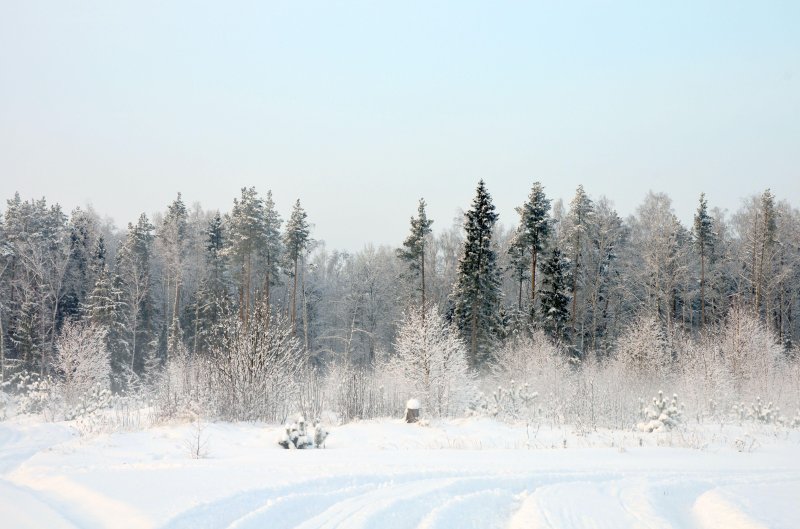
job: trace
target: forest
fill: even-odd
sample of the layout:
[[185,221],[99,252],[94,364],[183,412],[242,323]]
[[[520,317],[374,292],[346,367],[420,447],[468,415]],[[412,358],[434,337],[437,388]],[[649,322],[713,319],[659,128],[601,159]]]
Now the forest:
[[448,226],[427,217],[425,199],[408,206],[411,216],[407,238],[393,246],[367,245],[353,253],[328,248],[314,237],[314,215],[296,201],[287,220],[281,218],[271,192],[245,186],[226,213],[186,205],[179,194],[160,214],[142,215],[122,230],[90,208],[65,213],[57,203],[15,196],[7,201],[0,224],[0,381],[5,392],[25,396],[19,405],[69,418],[124,398],[156,403],[159,413],[170,415],[189,408],[215,418],[282,421],[298,410],[311,417],[332,409],[344,420],[401,414],[406,398],[420,398],[431,416],[457,416],[470,413],[517,416],[534,414],[558,422],[626,427],[658,388],[677,393],[692,414],[713,416],[764,407],[778,420],[788,421],[800,404],[800,375],[796,345],[800,332],[800,211],[767,191],[747,198],[733,214],[713,206],[713,198],[700,194],[692,225],[681,224],[667,194],[649,192],[633,215],[621,219],[608,197],[591,197],[580,185],[569,200],[549,197],[541,182],[521,192],[519,207],[501,222],[486,183],[481,180],[460,222]]

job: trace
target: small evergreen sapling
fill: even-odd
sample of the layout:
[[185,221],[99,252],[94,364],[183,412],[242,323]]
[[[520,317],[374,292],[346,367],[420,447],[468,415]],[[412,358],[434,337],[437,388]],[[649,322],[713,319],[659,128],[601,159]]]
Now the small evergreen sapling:
[[286,425],[285,432],[278,441],[278,444],[285,449],[293,449],[322,448],[329,433],[320,423],[319,421],[315,421],[313,429],[310,433],[304,418],[300,415],[296,421],[290,425]]
[[517,420],[528,417],[535,408],[535,402],[538,397],[538,393],[531,390],[527,383],[518,386],[511,379],[509,388],[499,387],[489,397],[481,392],[471,406],[471,410],[474,414],[483,415],[509,420]]
[[670,430],[678,426],[682,422],[683,405],[678,403],[678,395],[674,394],[671,401],[667,400],[663,395],[663,391],[659,391],[657,397],[654,397],[650,406],[645,407],[643,401],[640,401],[640,411],[645,421],[638,424],[637,426],[640,431],[649,433]]

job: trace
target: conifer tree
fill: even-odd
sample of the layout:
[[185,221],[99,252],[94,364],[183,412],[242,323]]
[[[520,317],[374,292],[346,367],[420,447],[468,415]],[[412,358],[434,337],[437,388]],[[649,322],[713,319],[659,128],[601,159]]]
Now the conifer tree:
[[[125,337],[124,342],[127,346],[127,352],[131,368],[138,372],[143,370],[145,355],[152,345],[155,322],[155,309],[153,305],[150,273],[154,226],[149,221],[145,214],[141,214],[136,224],[129,223],[126,237],[117,255],[116,274],[122,294],[126,314],[123,320]],[[111,353],[121,354],[120,350]]]
[[518,283],[518,313],[522,313],[522,304],[523,286],[529,278],[529,260],[527,255],[527,251],[524,232],[519,226],[513,235],[508,248],[509,262],[508,269],[513,275],[514,280]]
[[276,209],[271,190],[267,192],[264,202],[264,242],[262,250],[265,271],[264,290],[265,303],[268,310],[270,309],[270,287],[276,285],[279,277],[279,266],[282,250],[283,250],[280,230],[282,221]]
[[469,361],[472,368],[482,367],[489,359],[491,346],[500,327],[500,310],[501,298],[499,270],[496,263],[496,252],[492,242],[493,229],[498,216],[483,180],[480,180],[471,208],[465,215],[465,238],[462,254],[459,262],[456,282],[452,296],[454,307],[454,316],[456,323],[470,347]]
[[234,205],[229,217],[229,251],[234,269],[239,281],[238,289],[239,315],[240,320],[246,324],[249,320],[250,313],[254,306],[252,292],[254,261],[264,248],[265,230],[264,226],[265,220],[264,204],[254,187],[242,188],[240,199],[234,199]]
[[409,234],[403,243],[403,247],[397,250],[398,255],[408,266],[412,275],[420,277],[420,285],[419,289],[421,294],[422,320],[424,324],[425,317],[426,296],[425,275],[425,256],[426,238],[431,232],[431,227],[433,220],[428,219],[425,210],[426,202],[421,198],[419,201],[417,217],[412,217],[410,221],[411,228]]
[[760,312],[764,294],[765,268],[770,267],[772,259],[772,248],[776,241],[775,237],[777,228],[774,196],[768,188],[762,195],[760,205],[761,212],[758,246],[758,251],[759,255],[757,269],[755,284],[755,311]]
[[309,243],[310,226],[307,220],[307,215],[301,206],[299,198],[294,205],[289,221],[286,226],[286,231],[284,235],[284,243],[286,250],[286,256],[292,267],[291,275],[293,279],[290,322],[296,332],[296,307],[299,261],[307,247]]
[[[104,265],[97,274],[93,289],[87,298],[84,309],[85,319],[92,327],[101,331],[108,351],[120,351],[119,342],[122,337],[123,328],[121,321],[125,307],[121,291]],[[121,373],[129,367],[126,361],[117,354],[112,359],[112,367],[116,373]]]
[[544,327],[547,333],[555,340],[562,341],[567,338],[567,324],[569,316],[567,289],[565,276],[566,264],[561,252],[558,248],[554,247],[550,255],[542,265],[542,286],[540,290],[540,308],[544,322]]
[[700,329],[705,325],[705,307],[706,297],[705,293],[706,281],[706,264],[708,256],[713,252],[714,243],[713,224],[713,218],[708,214],[706,197],[704,193],[701,192],[698,209],[694,218],[693,232],[695,243],[700,255],[701,268],[700,289],[701,314],[700,321]]
[[158,231],[158,238],[165,260],[167,276],[167,295],[165,301],[164,320],[167,336],[167,358],[177,353],[183,335],[179,317],[182,282],[183,263],[187,252],[188,213],[180,193],[178,193],[177,198],[168,206],[168,210]]
[[583,253],[587,244],[587,238],[589,227],[592,221],[593,213],[593,204],[584,190],[582,185],[579,185],[569,207],[568,216],[568,227],[567,242],[571,256],[571,289],[572,305],[570,318],[573,333],[577,325],[577,303],[579,283],[582,271],[581,267],[583,263]]
[[208,353],[213,345],[212,340],[217,327],[227,318],[232,305],[229,293],[229,282],[226,275],[227,261],[225,251],[225,240],[223,222],[220,214],[216,213],[212,218],[206,231],[206,249],[205,253],[206,267],[206,272],[195,294],[191,308],[190,319],[193,323],[191,337],[191,350],[194,355],[200,352]]
[[[551,220],[549,215],[550,201],[545,195],[543,187],[540,182],[534,182],[527,201],[521,207],[516,208],[520,216],[519,235],[518,240],[523,252],[527,253],[530,257],[531,304],[530,315],[532,319],[535,312],[536,277],[537,259],[544,248],[550,234]],[[520,252],[519,248],[515,251]]]

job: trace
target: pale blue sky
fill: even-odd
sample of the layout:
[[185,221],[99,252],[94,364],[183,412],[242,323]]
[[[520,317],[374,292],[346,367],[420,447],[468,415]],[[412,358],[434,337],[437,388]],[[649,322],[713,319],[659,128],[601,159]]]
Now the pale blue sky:
[[123,226],[141,211],[159,211],[181,190],[187,202],[227,210],[242,185],[271,188],[284,215],[299,196],[316,226],[315,235],[334,247],[358,249],[366,242],[400,244],[419,196],[425,196],[438,229],[449,226],[457,208],[467,208],[478,179],[484,177],[504,223],[517,222],[513,208],[524,200],[532,182],[541,179],[550,195],[568,200],[580,182],[593,197],[606,194],[624,216],[634,211],[648,189],[670,193],[680,218],[688,223],[700,192],[706,191],[710,204],[735,209],[742,198],[770,186],[778,197],[800,205],[800,1],[645,2],[300,1],[266,2],[0,0],[0,197],[44,195],[68,209],[89,202]]

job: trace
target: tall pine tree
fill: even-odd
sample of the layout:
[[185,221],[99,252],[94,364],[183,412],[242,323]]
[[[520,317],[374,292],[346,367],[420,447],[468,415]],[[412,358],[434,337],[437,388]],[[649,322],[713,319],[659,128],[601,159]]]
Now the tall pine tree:
[[425,250],[426,238],[431,232],[431,227],[433,220],[428,219],[426,213],[425,208],[426,204],[423,198],[419,200],[417,217],[412,217],[410,221],[411,228],[408,236],[403,243],[403,247],[397,250],[398,256],[407,263],[412,276],[418,276],[420,280],[420,284],[419,288],[421,295],[422,318],[423,324],[425,319],[426,305],[425,294],[426,296],[425,277]]
[[[520,216],[520,223],[518,231],[518,244],[530,257],[530,278],[531,284],[530,315],[532,319],[535,312],[536,272],[538,255],[543,251],[551,230],[551,220],[549,215],[550,201],[545,195],[543,185],[539,182],[534,182],[527,201],[516,210]],[[519,253],[521,249],[515,249]]]
[[286,250],[286,255],[292,267],[291,275],[293,279],[290,322],[296,333],[296,306],[299,264],[300,259],[303,255],[309,243],[310,226],[307,220],[307,214],[303,209],[298,198],[294,206],[289,220],[286,226],[286,231],[284,235],[284,243]]

